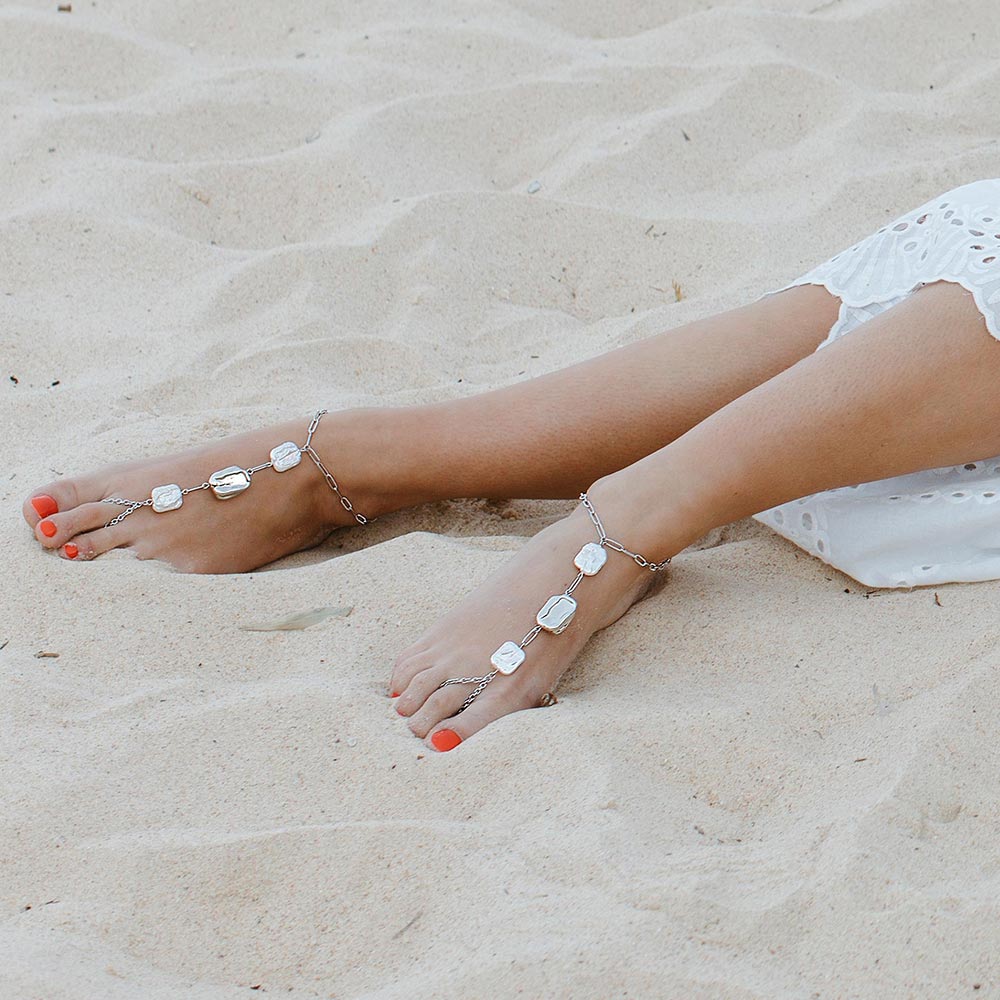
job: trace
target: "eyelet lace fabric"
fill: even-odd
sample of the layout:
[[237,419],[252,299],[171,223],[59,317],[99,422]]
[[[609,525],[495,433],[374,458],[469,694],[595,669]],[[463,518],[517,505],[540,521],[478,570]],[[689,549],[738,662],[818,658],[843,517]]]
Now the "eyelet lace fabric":
[[[891,588],[1000,579],[1000,465],[998,457],[818,492],[752,515],[803,549],[867,586]],[[839,315],[818,351],[908,296],[921,286],[941,279],[958,283],[971,293],[991,335],[1000,340],[1000,178],[976,181],[945,192],[901,216],[782,287],[760,295],[756,301],[800,284],[819,284],[841,299]]]

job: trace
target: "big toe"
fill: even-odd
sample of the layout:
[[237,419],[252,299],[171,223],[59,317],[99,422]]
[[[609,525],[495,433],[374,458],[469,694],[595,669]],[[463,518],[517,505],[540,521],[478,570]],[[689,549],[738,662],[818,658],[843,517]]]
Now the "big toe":
[[513,701],[505,697],[487,697],[485,692],[466,709],[459,714],[443,720],[428,733],[425,740],[426,744],[439,752],[446,752],[452,750],[486,727],[500,718],[513,712],[549,704],[548,697],[534,698],[525,691],[519,694]]
[[40,521],[53,515],[71,510],[83,503],[101,500],[100,486],[96,481],[65,479],[52,482],[30,493],[23,503],[22,512],[26,522],[34,528]]
[[83,504],[41,519],[34,526],[36,539],[46,548],[58,548],[81,533],[90,531],[103,526],[117,513],[106,504],[99,502]]

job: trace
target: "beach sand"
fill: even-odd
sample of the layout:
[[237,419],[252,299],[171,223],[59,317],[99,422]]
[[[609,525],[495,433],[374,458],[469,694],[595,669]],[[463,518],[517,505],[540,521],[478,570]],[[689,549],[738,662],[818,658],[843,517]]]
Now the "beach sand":
[[[592,641],[558,688],[558,706],[509,716],[447,755],[430,752],[395,714],[384,688],[394,656],[569,503],[457,501],[397,514],[247,576],[189,577],[118,551],[81,565],[42,551],[21,519],[20,501],[36,484],[131,456],[151,455],[321,408],[454,398],[529,377],[739,304],[780,285],[941,190],[996,173],[1000,21],[986,0],[543,3],[139,3],[50,1],[0,7],[0,357],[0,418],[3,422],[2,757],[0,995],[1,1000],[225,1000],[256,996],[351,998],[986,998],[1000,995],[997,582],[873,593],[749,519],[712,532],[673,560],[667,586]],[[253,632],[242,627],[323,605],[353,610],[302,631]]]

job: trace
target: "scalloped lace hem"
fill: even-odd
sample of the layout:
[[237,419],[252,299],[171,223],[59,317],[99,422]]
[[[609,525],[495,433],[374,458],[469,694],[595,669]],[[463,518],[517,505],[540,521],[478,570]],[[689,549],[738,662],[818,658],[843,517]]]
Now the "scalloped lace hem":
[[997,314],[997,305],[989,302],[982,287],[966,275],[940,272],[933,274],[906,289],[888,289],[873,301],[860,301],[867,296],[859,296],[850,289],[838,285],[831,279],[801,277],[778,289],[764,293],[755,301],[796,286],[811,284],[823,287],[841,301],[840,315],[825,339],[818,345],[817,350],[858,326],[863,322],[901,302],[920,287],[938,281],[946,281],[960,285],[971,294],[978,310],[982,314],[988,331],[994,339],[1000,340],[1000,318]]
[[970,292],[991,336],[1000,339],[1000,178],[972,182],[953,189],[918,206],[780,288],[762,293],[755,302],[801,284],[821,285],[841,300],[841,313],[821,347],[907,297],[920,286],[943,280],[958,284]]
[[[819,492],[752,515],[807,552],[868,587],[900,588],[1000,579],[1000,467],[1000,456]],[[1000,179],[986,179],[957,187],[917,207],[787,284],[759,296],[756,301],[798,285],[819,284],[841,300],[839,315],[819,349],[911,295],[920,286],[942,280],[958,284],[971,294],[991,336],[1000,339]]]

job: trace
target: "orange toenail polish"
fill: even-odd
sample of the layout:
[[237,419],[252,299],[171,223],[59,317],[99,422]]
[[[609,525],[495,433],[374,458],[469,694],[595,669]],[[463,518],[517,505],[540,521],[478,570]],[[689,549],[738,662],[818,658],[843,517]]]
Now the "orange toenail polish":
[[73,543],[66,543],[64,547],[64,552],[69,559],[73,559],[77,558],[79,551],[78,546]]
[[396,691],[395,691],[390,694],[391,699],[392,698],[396,698],[400,696],[400,692]]
[[44,536],[51,538],[57,533],[57,528],[54,523],[48,520],[44,520],[40,522],[40,528]]
[[46,518],[59,511],[58,505],[54,499],[48,495],[42,494],[31,499],[30,503],[40,518]]
[[461,737],[453,731],[445,729],[436,732],[431,736],[431,741],[436,750],[443,752],[450,751],[459,745],[462,741]]

